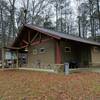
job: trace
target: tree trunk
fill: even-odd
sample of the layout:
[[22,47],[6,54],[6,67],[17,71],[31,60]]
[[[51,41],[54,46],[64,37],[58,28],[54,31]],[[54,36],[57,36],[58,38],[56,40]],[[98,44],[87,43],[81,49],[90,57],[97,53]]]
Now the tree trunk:
[[97,0],[97,9],[99,22],[99,30],[100,28],[100,19],[99,16],[100,18],[99,13],[100,13],[99,10],[99,0]]
[[[5,44],[4,38],[4,34],[3,21],[3,9],[1,5],[1,26],[2,38],[2,68],[4,68],[4,42]],[[1,3],[2,5],[2,0]]]
[[81,37],[81,28],[80,23],[81,19],[80,21],[80,15],[78,18],[78,27],[79,33],[79,37]]

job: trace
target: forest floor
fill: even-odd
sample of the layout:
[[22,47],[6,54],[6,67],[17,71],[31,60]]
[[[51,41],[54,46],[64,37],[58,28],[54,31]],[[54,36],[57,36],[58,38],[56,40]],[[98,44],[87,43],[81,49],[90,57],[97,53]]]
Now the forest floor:
[[0,71],[0,100],[100,100],[100,73],[87,72],[75,73],[67,75],[56,74],[44,72],[25,71],[20,70],[10,70],[6,71]]

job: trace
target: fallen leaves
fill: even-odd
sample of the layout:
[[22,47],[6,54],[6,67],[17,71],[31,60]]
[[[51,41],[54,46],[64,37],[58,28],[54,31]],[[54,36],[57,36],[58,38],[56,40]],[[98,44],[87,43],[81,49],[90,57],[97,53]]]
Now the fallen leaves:
[[67,76],[57,74],[53,74],[41,72],[25,71],[14,70],[12,71],[0,71],[0,100],[100,100],[100,73],[92,73],[88,72],[81,73],[71,74]]

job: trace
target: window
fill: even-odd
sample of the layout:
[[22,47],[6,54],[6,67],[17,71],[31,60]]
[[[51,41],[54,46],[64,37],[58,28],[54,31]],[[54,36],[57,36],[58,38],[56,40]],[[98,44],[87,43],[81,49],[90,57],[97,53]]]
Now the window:
[[46,52],[45,48],[40,48],[40,53],[45,53]]
[[37,49],[33,49],[33,55],[37,55],[38,52]]
[[65,52],[71,52],[71,48],[69,47],[65,47]]

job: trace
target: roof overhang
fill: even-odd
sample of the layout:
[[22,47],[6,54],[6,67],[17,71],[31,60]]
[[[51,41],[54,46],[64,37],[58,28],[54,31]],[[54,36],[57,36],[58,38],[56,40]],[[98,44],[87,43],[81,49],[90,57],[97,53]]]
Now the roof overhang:
[[[26,29],[34,30],[43,34],[51,37],[59,40],[62,39],[71,40],[69,41],[74,41],[86,44],[90,45],[99,46],[100,46],[100,43],[99,42],[91,41],[87,39],[84,39],[79,37],[66,34],[61,33],[46,29],[32,25],[29,25],[27,24],[23,26],[18,34],[18,35],[15,40],[12,46],[13,48],[17,46],[14,45],[18,42],[20,42],[19,39],[20,35],[25,35],[21,32]],[[34,33],[33,32],[33,34],[34,34]]]

